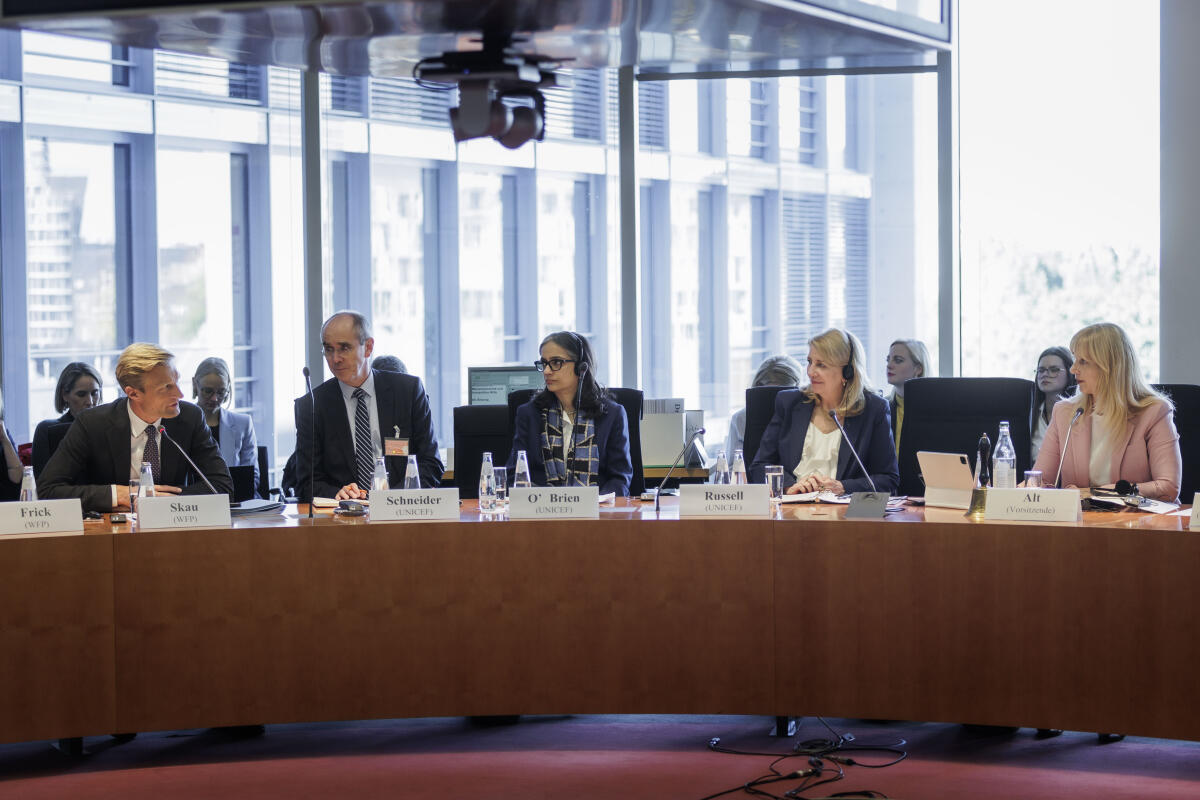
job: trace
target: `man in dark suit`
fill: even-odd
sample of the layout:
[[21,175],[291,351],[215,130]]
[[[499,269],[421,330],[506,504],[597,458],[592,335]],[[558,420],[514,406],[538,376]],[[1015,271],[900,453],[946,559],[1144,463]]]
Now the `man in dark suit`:
[[184,449],[219,493],[232,493],[231,477],[198,407],[182,401],[172,354],[153,344],[135,343],[124,349],[116,365],[116,378],[126,396],[113,402],[80,412],[41,475],[38,492],[46,499],[80,497],[84,511],[126,510],[130,508],[129,481],[138,479],[143,461],[151,463],[158,494],[206,494],[211,490],[195,474],[179,450]]
[[417,456],[422,488],[439,487],[444,468],[439,456],[429,402],[419,377],[370,369],[370,358],[374,343],[365,316],[355,311],[342,311],[331,316],[322,326],[322,344],[326,361],[334,377],[314,389],[312,398],[306,395],[295,400],[295,416],[297,432],[297,494],[302,502],[309,502],[312,496],[346,499],[366,498],[377,458],[384,457],[390,485],[396,489],[403,485],[409,453]]

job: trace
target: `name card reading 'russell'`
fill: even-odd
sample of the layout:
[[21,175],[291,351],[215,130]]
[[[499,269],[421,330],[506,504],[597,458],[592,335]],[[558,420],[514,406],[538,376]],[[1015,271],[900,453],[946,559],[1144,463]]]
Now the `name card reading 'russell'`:
[[82,532],[83,528],[81,502],[78,498],[71,499],[0,503],[0,534],[15,534],[57,532]]
[[1037,521],[1054,522],[1074,522],[1081,519],[1081,497],[1078,489],[1021,488],[1007,489],[989,488],[986,493],[985,520]]
[[459,519],[459,493],[457,488],[440,488],[436,489],[407,489],[375,490],[370,492],[370,521],[432,520]]
[[719,485],[700,484],[681,484],[680,490],[679,516],[719,516],[764,517],[770,514],[768,487],[764,484]]
[[231,517],[228,494],[211,495],[180,495],[137,498],[138,525],[140,530],[205,527],[230,527]]
[[599,517],[599,487],[590,487],[554,487],[510,488],[509,493],[509,518],[516,519],[586,518],[595,519]]

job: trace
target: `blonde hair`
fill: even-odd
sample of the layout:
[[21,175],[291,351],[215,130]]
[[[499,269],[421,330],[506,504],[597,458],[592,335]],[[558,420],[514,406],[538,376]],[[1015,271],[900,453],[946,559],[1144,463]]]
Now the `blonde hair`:
[[[889,348],[899,345],[904,346],[908,351],[911,359],[918,369],[918,373],[916,377],[925,377],[927,374],[927,366],[930,360],[928,349],[922,341],[913,339],[897,339],[892,342]],[[892,397],[895,397],[895,388],[893,387]]]
[[1173,409],[1170,400],[1147,385],[1142,378],[1136,352],[1125,331],[1114,323],[1097,323],[1081,329],[1071,338],[1070,349],[1075,356],[1077,367],[1080,357],[1096,367],[1100,374],[1099,382],[1090,396],[1078,390],[1072,399],[1074,406],[1098,414],[1100,423],[1111,433],[1121,432],[1129,421],[1142,410],[1161,402]]
[[115,372],[118,383],[123,389],[127,387],[143,390],[143,380],[144,375],[161,365],[168,364],[175,358],[173,354],[154,344],[140,342],[131,344],[123,350],[117,361]]
[[[841,400],[836,409],[840,417],[852,416],[862,413],[865,407],[865,392],[871,388],[864,371],[865,353],[863,346],[855,335],[846,330],[833,328],[821,333],[809,340],[810,359],[814,353],[818,359],[840,368],[844,365],[852,366],[853,374],[844,387]],[[815,402],[817,396],[808,385],[803,390],[805,397]]]

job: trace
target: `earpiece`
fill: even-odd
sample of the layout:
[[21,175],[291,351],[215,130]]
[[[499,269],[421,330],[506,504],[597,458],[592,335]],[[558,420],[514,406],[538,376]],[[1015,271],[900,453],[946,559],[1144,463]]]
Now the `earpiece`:
[[854,378],[854,368],[852,365],[854,352],[853,347],[853,343],[848,331],[843,330],[842,332],[846,340],[850,354],[850,362],[846,363],[842,368],[842,377],[848,382]]
[[578,334],[568,331],[569,334],[575,342],[576,360],[574,371],[577,376],[582,376],[588,371],[589,365],[583,360],[584,354],[583,340]]

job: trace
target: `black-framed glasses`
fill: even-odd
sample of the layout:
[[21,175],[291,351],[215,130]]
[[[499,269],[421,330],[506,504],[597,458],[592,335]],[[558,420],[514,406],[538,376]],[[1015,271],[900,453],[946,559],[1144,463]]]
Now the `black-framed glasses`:
[[1048,367],[1038,367],[1035,373],[1039,376],[1048,375],[1053,377],[1058,375],[1064,371],[1063,367],[1055,366]]
[[540,372],[544,372],[548,369],[552,372],[557,372],[562,369],[565,364],[572,363],[577,363],[575,359],[566,359],[558,357],[553,357],[549,359],[540,359],[534,362],[535,368]]
[[228,398],[229,392],[225,389],[216,389],[208,387],[200,387],[198,392],[200,396],[207,398],[215,398],[220,402],[222,402]]

